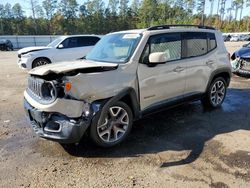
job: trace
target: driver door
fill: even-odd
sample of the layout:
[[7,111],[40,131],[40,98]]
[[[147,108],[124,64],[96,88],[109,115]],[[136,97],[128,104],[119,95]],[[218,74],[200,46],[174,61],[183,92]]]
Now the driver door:
[[[142,54],[139,65],[138,70],[138,75],[140,92],[141,110],[144,110],[150,107],[154,107],[158,104],[165,103],[178,99],[182,99],[185,87],[185,61],[181,59],[182,55],[182,48],[181,33],[165,33],[163,34],[155,35],[150,37]],[[168,59],[165,63],[159,64],[151,64],[149,61],[149,55],[155,52],[165,52]]]

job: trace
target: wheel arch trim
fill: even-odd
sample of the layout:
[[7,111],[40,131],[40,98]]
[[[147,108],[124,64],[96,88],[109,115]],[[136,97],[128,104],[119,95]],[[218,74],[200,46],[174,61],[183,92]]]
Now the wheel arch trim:
[[210,85],[214,79],[215,78],[220,74],[228,74],[229,77],[228,80],[225,80],[228,88],[228,86],[229,86],[232,73],[231,70],[231,68],[227,67],[222,67],[224,68],[220,68],[212,72],[209,78],[208,85],[207,83],[206,91],[207,91]]
[[[94,115],[99,111],[100,111],[100,117],[98,122],[99,124],[100,120],[103,120],[105,116],[105,112],[110,106],[118,101],[119,101],[125,97],[129,97],[129,98],[131,101],[131,106],[129,106],[131,109],[134,116],[133,118],[135,119],[139,119],[140,113],[140,108],[136,93],[134,89],[130,87],[128,87],[123,89],[122,89],[118,94],[110,98],[101,100],[100,101],[96,101],[91,104]],[[129,105],[128,103],[127,105]]]
[[34,67],[34,65],[33,65],[36,60],[41,59],[45,59],[49,61],[49,63],[52,63],[51,59],[47,57],[43,56],[39,57],[37,57],[33,60],[31,65],[33,69]]

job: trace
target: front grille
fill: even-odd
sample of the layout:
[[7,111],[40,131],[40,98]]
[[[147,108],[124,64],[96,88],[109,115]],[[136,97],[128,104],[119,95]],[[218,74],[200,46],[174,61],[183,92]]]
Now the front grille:
[[36,95],[37,97],[41,99],[42,97],[41,89],[42,85],[44,82],[42,79],[32,78],[34,77],[29,77],[28,80],[28,89],[34,94],[32,95]]
[[44,80],[39,78],[36,78],[32,76],[29,76],[28,79],[28,87],[27,91],[32,98],[33,98],[41,103],[50,103],[54,101],[57,97],[57,90],[53,82]]

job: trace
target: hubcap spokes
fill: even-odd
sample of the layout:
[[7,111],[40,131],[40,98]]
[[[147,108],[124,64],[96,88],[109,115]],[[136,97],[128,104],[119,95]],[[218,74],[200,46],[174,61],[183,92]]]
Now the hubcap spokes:
[[97,126],[97,131],[98,135],[103,141],[108,142],[114,142],[122,138],[126,131],[127,131],[129,122],[129,118],[128,114],[124,108],[117,106],[115,106],[110,108],[104,121],[102,124]]
[[39,66],[47,64],[47,62],[45,61],[38,61],[37,64],[37,66]]
[[211,96],[211,101],[214,106],[217,106],[221,104],[224,98],[225,94],[225,86],[223,82],[221,81],[217,81],[217,83],[216,81],[212,87],[211,92],[210,98]]

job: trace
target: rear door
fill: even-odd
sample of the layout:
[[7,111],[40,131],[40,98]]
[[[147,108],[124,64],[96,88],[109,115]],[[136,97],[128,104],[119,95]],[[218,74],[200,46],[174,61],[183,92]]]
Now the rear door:
[[[185,62],[181,58],[182,54],[182,50],[181,33],[165,33],[156,35],[150,37],[146,45],[142,54],[138,68],[138,76],[140,92],[140,97],[141,109],[143,110],[150,107],[173,100],[180,99],[182,98],[185,87]],[[168,59],[165,63],[161,64],[149,64],[149,55],[155,52],[165,52]]]
[[201,93],[205,92],[208,80],[211,73],[215,68],[216,56],[215,50],[216,46],[216,42],[214,33],[200,32],[187,32],[182,34],[182,37],[184,49],[184,56],[186,63],[186,86],[184,96],[192,95]]

